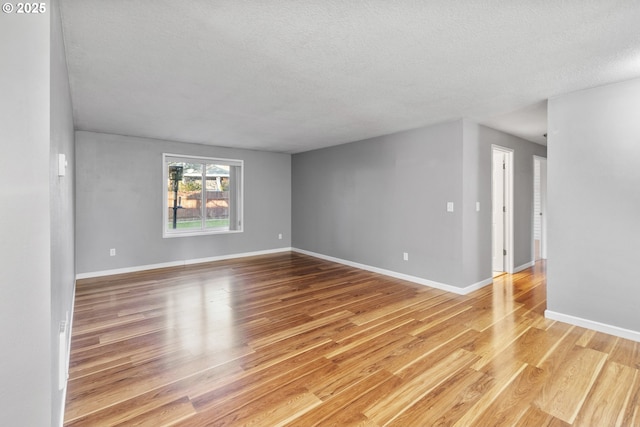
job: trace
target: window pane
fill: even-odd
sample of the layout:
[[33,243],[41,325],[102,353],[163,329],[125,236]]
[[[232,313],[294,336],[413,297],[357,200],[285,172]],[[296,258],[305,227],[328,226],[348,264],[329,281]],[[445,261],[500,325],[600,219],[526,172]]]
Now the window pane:
[[229,165],[209,164],[206,167],[206,228],[218,228],[229,229]]
[[191,236],[242,231],[242,173],[243,165],[242,160],[206,158],[163,154],[165,173],[168,177],[166,181],[166,195],[164,200],[166,220],[164,224],[163,237]]
[[168,190],[167,194],[168,220],[167,229],[202,229],[202,175],[203,165],[183,162],[168,162]]
[[229,222],[231,230],[240,230],[242,227],[241,223],[242,215],[242,211],[241,207],[242,203],[241,188],[241,180],[242,174],[241,167],[233,165],[229,167],[229,179],[228,183],[229,201]]

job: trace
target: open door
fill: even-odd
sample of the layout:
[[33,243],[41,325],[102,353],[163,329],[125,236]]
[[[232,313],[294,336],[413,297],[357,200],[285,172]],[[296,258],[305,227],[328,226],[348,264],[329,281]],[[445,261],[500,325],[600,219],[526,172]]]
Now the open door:
[[494,276],[504,272],[513,273],[513,259],[512,210],[513,166],[513,151],[505,148],[493,145],[492,148],[492,268]]
[[505,271],[504,266],[505,249],[504,240],[504,231],[505,205],[504,194],[505,168],[504,152],[493,149],[492,177],[492,268],[495,275]]

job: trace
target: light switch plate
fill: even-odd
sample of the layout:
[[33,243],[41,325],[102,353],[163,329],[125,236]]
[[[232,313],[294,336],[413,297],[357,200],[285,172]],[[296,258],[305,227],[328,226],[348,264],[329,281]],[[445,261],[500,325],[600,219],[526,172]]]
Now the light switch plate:
[[68,164],[66,160],[66,158],[65,154],[59,154],[58,159],[58,176],[62,177],[66,175],[66,168]]
[[454,203],[452,202],[447,202],[447,212],[454,212]]

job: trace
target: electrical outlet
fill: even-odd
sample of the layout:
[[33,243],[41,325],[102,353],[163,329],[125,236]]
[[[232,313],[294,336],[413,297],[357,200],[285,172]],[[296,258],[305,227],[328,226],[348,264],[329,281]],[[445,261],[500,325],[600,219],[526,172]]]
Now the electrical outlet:
[[404,252],[403,255],[403,259],[404,261],[408,261],[409,257],[409,254],[406,252]]
[[454,212],[454,203],[452,202],[447,202],[447,212]]
[[282,238],[282,233],[279,233],[278,235],[278,239],[281,240],[282,240],[283,236]]
[[112,255],[112,257],[115,256],[116,256],[116,250],[115,248],[111,248],[109,253],[111,257]]

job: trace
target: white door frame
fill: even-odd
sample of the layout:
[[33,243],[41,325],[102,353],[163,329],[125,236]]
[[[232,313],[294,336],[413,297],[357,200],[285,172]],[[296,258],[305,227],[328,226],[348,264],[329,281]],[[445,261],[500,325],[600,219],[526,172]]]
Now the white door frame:
[[[540,162],[540,210],[541,216],[540,245],[540,255],[541,259],[547,259],[547,158],[535,155],[533,157],[534,173],[535,175],[535,163]],[[532,227],[532,248],[533,260],[535,263],[535,237],[534,233],[535,221]],[[534,189],[534,203],[535,201],[535,187]]]
[[[514,150],[504,147],[492,144],[492,155],[491,159],[492,169],[492,181],[493,179],[493,153],[497,151],[503,152],[505,161],[504,166],[505,173],[504,192],[504,207],[505,211],[504,224],[504,248],[506,253],[504,260],[504,271],[510,274],[514,273],[514,230],[513,223],[514,175]],[[493,189],[493,180],[492,183],[492,207],[494,198]],[[494,234],[492,229],[492,240]],[[492,252],[493,250],[493,240],[492,242]]]

